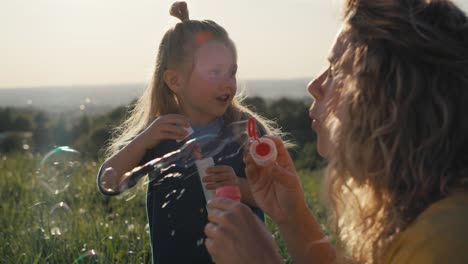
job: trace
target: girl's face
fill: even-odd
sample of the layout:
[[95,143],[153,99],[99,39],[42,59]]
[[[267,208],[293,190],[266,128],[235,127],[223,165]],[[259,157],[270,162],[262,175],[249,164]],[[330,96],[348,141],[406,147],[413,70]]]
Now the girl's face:
[[237,87],[236,77],[237,65],[235,55],[231,48],[224,43],[219,41],[212,40],[201,45],[196,51],[194,55],[194,62],[192,71],[185,81],[181,92],[178,96],[181,101],[182,112],[191,119],[192,124],[206,124],[223,115],[227,109],[236,93]]
[[317,134],[317,147],[319,154],[326,159],[330,153],[330,150],[334,148],[334,143],[331,136],[332,131],[330,126],[327,122],[329,117],[333,112],[336,117],[336,120],[335,125],[339,125],[344,117],[343,112],[338,109],[338,107],[342,108],[340,103],[339,84],[336,74],[337,72],[333,65],[335,61],[341,57],[344,51],[344,45],[343,43],[345,39],[344,35],[340,33],[336,39],[334,44],[331,49],[328,59],[329,65],[318,77],[310,82],[308,86],[308,91],[312,96],[314,100],[310,109],[309,110],[309,116],[312,121],[312,128]]

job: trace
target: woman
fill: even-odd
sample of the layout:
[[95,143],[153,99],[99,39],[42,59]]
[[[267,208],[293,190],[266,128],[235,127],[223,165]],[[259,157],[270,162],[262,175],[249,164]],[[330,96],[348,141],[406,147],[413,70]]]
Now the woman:
[[[468,64],[468,17],[451,1],[437,0],[389,1],[373,0],[347,0],[345,4],[345,20],[329,55],[330,67],[309,84],[308,90],[315,100],[310,110],[313,128],[318,136],[317,144],[319,153],[328,160],[325,176],[325,184],[332,228],[338,241],[336,248],[329,243],[312,213],[308,209],[292,161],[280,140],[274,138],[279,150],[277,163],[264,168],[255,165],[251,157],[246,157],[246,170],[256,202],[277,224],[295,263],[468,263],[468,136]],[[217,263],[281,263],[274,241],[266,230],[244,205],[227,200],[219,199],[211,201],[210,223],[205,228],[207,249]]]

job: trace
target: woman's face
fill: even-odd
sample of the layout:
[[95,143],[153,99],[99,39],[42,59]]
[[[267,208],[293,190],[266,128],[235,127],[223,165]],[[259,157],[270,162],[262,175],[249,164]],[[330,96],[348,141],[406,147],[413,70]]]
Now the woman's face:
[[[340,31],[331,49],[328,57],[329,65],[325,70],[318,75],[318,77],[311,81],[308,86],[308,91],[314,99],[311,107],[309,110],[309,116],[312,121],[312,128],[317,134],[317,148],[319,153],[322,157],[327,158],[330,152],[330,150],[334,148],[334,143],[331,136],[331,130],[330,125],[326,122],[331,113],[343,112],[338,110],[338,106],[340,101],[340,95],[338,91],[339,85],[336,74],[337,72],[333,65],[336,60],[340,59],[344,51],[344,43],[345,39],[344,35]],[[337,121],[341,121],[343,117],[341,114],[337,116]]]

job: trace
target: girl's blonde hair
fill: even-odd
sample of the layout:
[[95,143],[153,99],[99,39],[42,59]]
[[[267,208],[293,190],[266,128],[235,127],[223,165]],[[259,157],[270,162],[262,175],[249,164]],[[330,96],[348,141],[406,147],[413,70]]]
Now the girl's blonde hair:
[[331,222],[342,245],[357,263],[375,263],[380,261],[397,234],[403,231],[430,205],[447,196],[456,189],[467,189],[468,163],[468,20],[465,14],[449,0],[347,0],[345,6],[344,53],[335,66],[341,79],[340,95],[345,102],[345,111],[347,116],[332,134],[337,147],[330,156],[326,174],[326,187],[331,214]]
[[[163,115],[175,113],[179,113],[179,108],[176,96],[167,85],[163,78],[163,74],[167,69],[190,70],[193,63],[193,55],[199,45],[197,38],[200,34],[209,34],[210,40],[221,41],[231,48],[237,61],[237,54],[235,45],[224,28],[210,20],[189,20],[187,6],[185,2],[177,2],[171,7],[170,14],[182,20],[165,33],[160,43],[157,56],[155,70],[151,81],[140,98],[136,102],[128,117],[121,126],[114,129],[112,138],[107,148],[106,156],[110,157],[126,145],[157,118]],[[242,98],[236,95],[224,115],[224,120],[226,124],[246,119],[250,116],[255,117],[258,122],[263,126],[267,134],[280,134],[279,130],[275,127],[273,122],[264,118],[253,112],[242,104]]]

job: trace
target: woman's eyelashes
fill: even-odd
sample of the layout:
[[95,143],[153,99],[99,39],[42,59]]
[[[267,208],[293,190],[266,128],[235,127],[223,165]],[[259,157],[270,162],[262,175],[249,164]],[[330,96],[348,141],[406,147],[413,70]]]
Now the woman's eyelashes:
[[333,79],[334,75],[334,71],[333,66],[329,66],[328,70],[327,71],[327,80],[329,80]]

